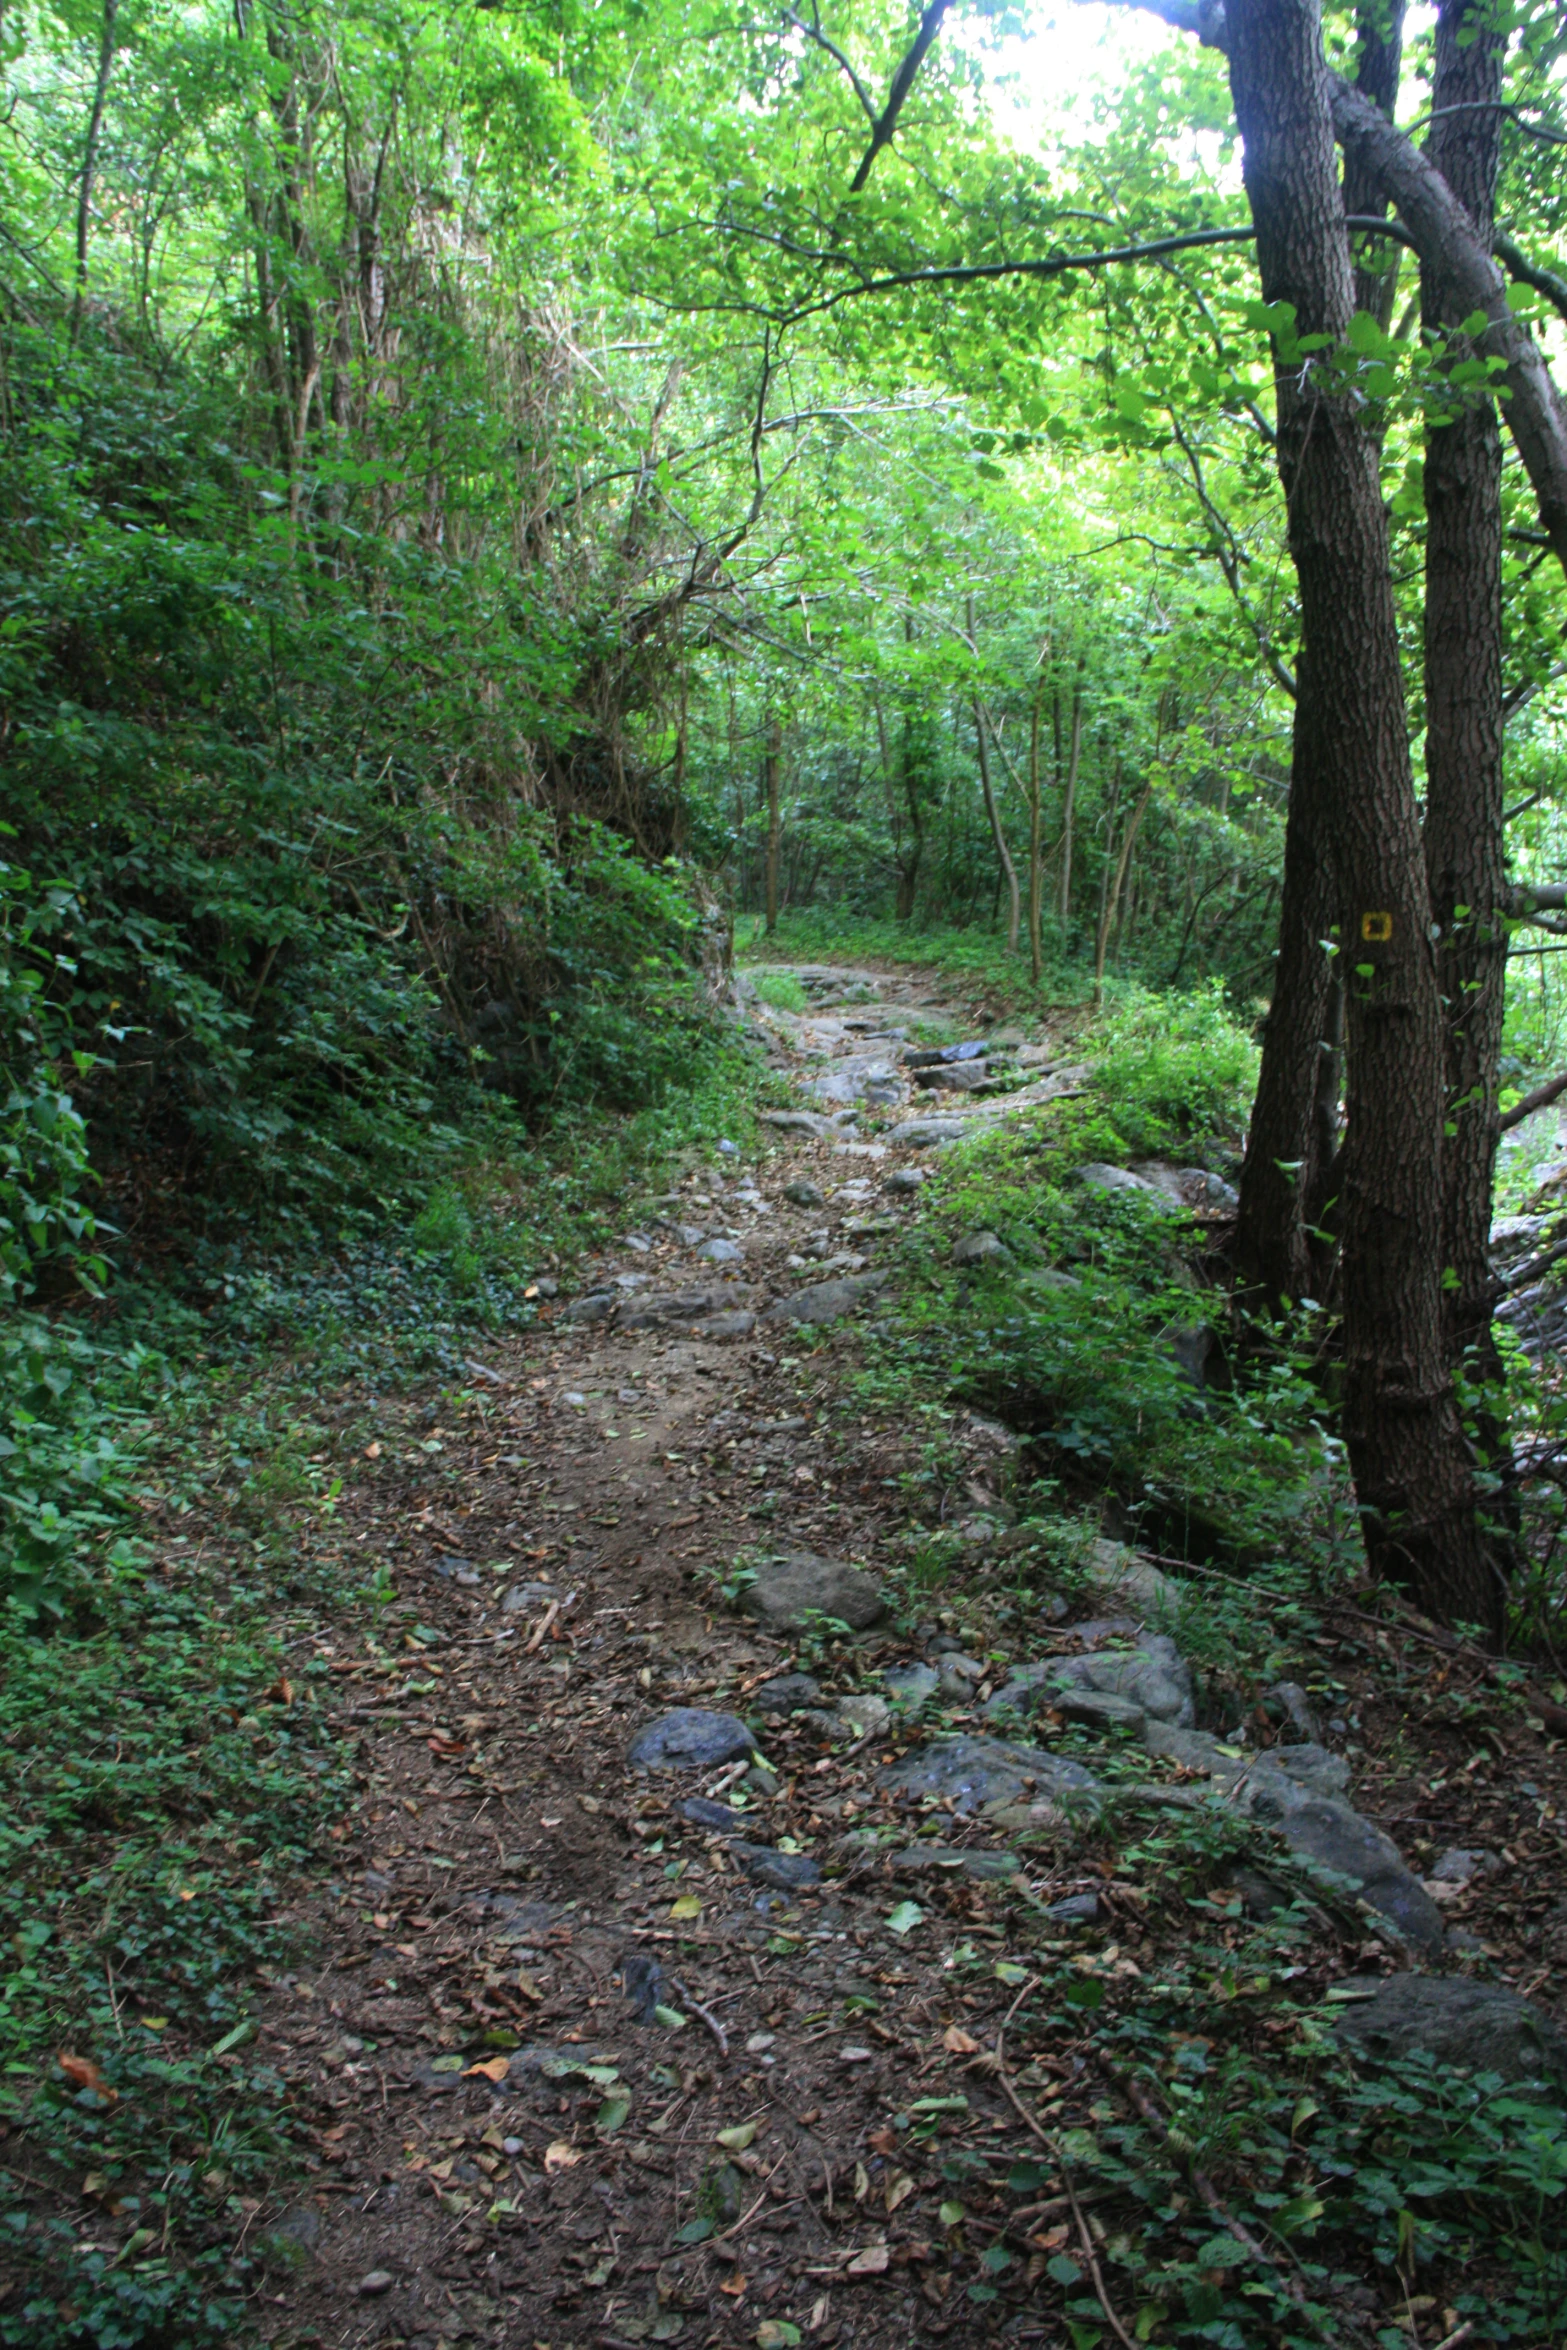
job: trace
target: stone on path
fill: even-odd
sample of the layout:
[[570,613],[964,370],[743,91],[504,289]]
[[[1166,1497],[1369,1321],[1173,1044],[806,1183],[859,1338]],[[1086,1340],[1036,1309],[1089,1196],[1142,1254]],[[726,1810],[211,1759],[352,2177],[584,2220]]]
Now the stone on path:
[[754,1712],[764,1720],[783,1720],[794,1710],[816,1703],[821,1697],[820,1684],[812,1674],[801,1672],[779,1676],[763,1684],[751,1693],[751,1705]]
[[[1337,2034],[1370,2056],[1392,2058],[1423,2050],[1444,2064],[1499,2074],[1510,2080],[1547,2080],[1567,2088],[1567,2035],[1534,2003],[1511,1989],[1464,1978],[1405,1974],[1364,1980],[1368,1998],[1345,2003],[1337,2019]],[[1339,1989],[1356,1989],[1354,1981]]]
[[784,1892],[819,1883],[822,1871],[819,1862],[802,1853],[782,1853],[769,1846],[737,1842],[732,1848],[751,1880]]
[[1002,1265],[1011,1261],[1011,1252],[997,1234],[988,1230],[981,1230],[960,1238],[951,1249],[951,1261],[958,1266],[989,1264]]
[[735,1264],[743,1261],[745,1252],[741,1246],[720,1235],[716,1235],[701,1244],[695,1253],[704,1260],[716,1264]]
[[875,1272],[852,1277],[843,1277],[811,1284],[777,1301],[763,1317],[769,1323],[788,1322],[803,1325],[824,1325],[853,1311],[868,1298],[884,1287],[888,1277],[885,1273]]
[[797,1628],[809,1614],[831,1617],[848,1624],[852,1630],[864,1630],[878,1622],[887,1610],[881,1587],[864,1571],[804,1550],[765,1561],[741,1597],[746,1611],[778,1629]]
[[912,1148],[926,1148],[961,1138],[971,1131],[974,1120],[958,1117],[929,1117],[906,1121],[892,1130],[889,1139],[897,1145]]
[[738,1309],[720,1313],[700,1320],[693,1325],[694,1333],[702,1338],[720,1341],[733,1341],[749,1336],[756,1326],[756,1315],[748,1310]]
[[636,1768],[691,1768],[712,1767],[751,1756],[754,1742],[745,1724],[733,1715],[692,1708],[677,1708],[638,1731],[628,1748],[627,1761]]
[[1076,1169],[1077,1179],[1087,1189],[1109,1194],[1137,1194],[1165,1211],[1174,1212],[1178,1205],[1159,1184],[1130,1170],[1099,1162],[1089,1162]]
[[783,1188],[783,1197],[792,1204],[803,1207],[818,1207],[825,1204],[825,1195],[817,1185],[807,1180],[800,1179],[791,1182]]
[[938,1675],[935,1667],[922,1662],[915,1661],[888,1668],[883,1675],[883,1686],[890,1701],[910,1715],[919,1712],[938,1688]]
[[1094,1796],[1099,1784],[1084,1766],[1041,1749],[981,1736],[964,1735],[921,1744],[881,1775],[880,1784],[894,1794],[950,1800],[957,1812],[969,1813],[991,1804],[1012,1805],[1028,1791],[1038,1802],[1081,1802]]
[[764,1110],[758,1113],[760,1121],[784,1132],[802,1132],[819,1139],[832,1130],[831,1121],[819,1113],[783,1110]]

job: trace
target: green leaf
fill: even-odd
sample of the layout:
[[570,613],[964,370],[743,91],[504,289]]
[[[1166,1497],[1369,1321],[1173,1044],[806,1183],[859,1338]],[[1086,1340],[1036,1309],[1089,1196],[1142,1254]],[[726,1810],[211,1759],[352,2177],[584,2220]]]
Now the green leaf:
[[1058,2283],[1068,2289],[1079,2287],[1083,2280],[1083,2273],[1075,2262],[1065,2254],[1056,2254],[1047,2261],[1046,2272]]
[[912,1901],[906,1900],[897,1905],[886,1917],[885,1923],[889,1931],[900,1938],[908,1934],[923,1922],[924,1911]]

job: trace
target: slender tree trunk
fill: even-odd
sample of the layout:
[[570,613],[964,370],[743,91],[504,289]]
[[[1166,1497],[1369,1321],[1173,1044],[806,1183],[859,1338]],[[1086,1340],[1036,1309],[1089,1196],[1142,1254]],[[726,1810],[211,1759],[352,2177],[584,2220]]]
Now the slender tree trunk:
[[765,862],[765,931],[770,938],[776,931],[779,911],[780,796],[781,728],[779,721],[775,718],[770,721],[764,764],[764,787],[767,810],[767,828]]
[[1031,713],[1029,768],[1029,887],[1028,910],[1031,980],[1036,989],[1040,985],[1042,974],[1042,899],[1043,895],[1040,743],[1041,708],[1043,687],[1041,682],[1034,695]]
[[[1116,863],[1113,882],[1107,890],[1102,888],[1100,915],[1097,929],[1093,1002],[1096,1009],[1101,1003],[1109,940],[1121,903],[1121,897],[1138,831],[1150,800],[1153,786],[1150,780],[1129,819]],[[1109,871],[1107,843],[1107,876]],[[1119,790],[1119,775],[1117,781],[1117,797]]]
[[89,272],[91,204],[100,141],[115,53],[118,0],[104,0],[97,72],[85,140],[78,192],[75,247],[75,280],[69,338],[73,347],[79,336],[83,320]]
[[[1451,1344],[1484,1379],[1501,1372],[1491,1321],[1496,1292],[1488,1245],[1498,1124],[1497,1074],[1504,1010],[1508,900],[1503,819],[1501,444],[1495,406],[1489,398],[1454,390],[1447,422],[1428,429],[1424,473],[1426,520],[1425,674],[1427,795],[1425,844],[1433,917],[1440,928],[1438,971],[1446,1009],[1448,1112],[1444,1168],[1445,1305]],[[1505,36],[1490,29],[1487,11],[1468,0],[1444,0],[1438,15],[1430,156],[1487,244],[1493,229]],[[1465,313],[1439,267],[1427,264],[1421,272],[1422,316],[1428,334],[1446,341]],[[1492,1429],[1490,1447],[1505,1444],[1504,1431]],[[1470,356],[1460,338],[1453,356]]]
[[[1476,1517],[1474,1483],[1448,1371],[1441,1301],[1441,1131],[1445,1097],[1443,1024],[1429,935],[1430,907],[1416,813],[1377,447],[1351,398],[1292,348],[1275,354],[1278,455],[1301,598],[1307,745],[1329,825],[1346,985],[1350,1090],[1342,1173],[1346,1438],[1372,1569],[1402,1584],[1431,1612],[1495,1627],[1499,1582]],[[1293,304],[1296,334],[1345,335],[1353,307],[1353,282],[1335,165],[1328,85],[1316,0],[1231,0],[1227,10],[1231,77],[1265,299]]]
[[1019,881],[1013,860],[1006,840],[992,783],[981,703],[975,698],[972,709],[983,797],[997,856],[1000,876],[1004,878],[1008,893],[1008,921],[1007,944],[1009,955],[1017,952],[1021,914]]
[[[1064,931],[1070,921],[1076,789],[1079,775],[1083,719],[1083,704],[1080,685],[1074,688],[1071,718],[1071,732],[1062,808],[1062,843],[1058,898],[1058,919]],[[1059,730],[1059,702],[1056,717]]]

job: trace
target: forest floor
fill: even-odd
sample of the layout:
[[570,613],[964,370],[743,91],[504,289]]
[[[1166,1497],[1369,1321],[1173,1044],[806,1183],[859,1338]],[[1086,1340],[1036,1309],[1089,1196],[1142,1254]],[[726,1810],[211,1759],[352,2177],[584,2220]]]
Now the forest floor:
[[[349,1412],[359,1462],[343,1488],[334,1539],[394,1563],[379,1608],[294,1642],[298,1667],[330,1682],[336,1729],[357,1740],[358,1805],[339,1833],[333,1879],[295,1905],[307,1966],[271,1981],[259,2047],[288,2083],[314,2146],[303,2191],[254,2217],[273,2266],[257,2315],[276,2345],[497,2343],[518,2350],[655,2342],[851,2345],[1164,2339],[1155,2290],[1117,2264],[1134,2195],[1098,2166],[1090,2140],[1153,2115],[1094,2019],[1100,1990],[1164,1979],[1202,1944],[1205,1980],[1257,1967],[1257,1938],[1209,1852],[1175,1851],[1158,1827],[1074,1833],[899,1799],[886,1773],[934,1725],[854,1703],[888,1668],[959,1646],[983,1668],[941,1719],[971,1732],[1004,1658],[1077,1653],[1074,1612],[984,1566],[967,1587],[921,1591],[908,1572],[911,1524],[991,1506],[1014,1473],[1014,1440],[978,1416],[880,1407],[856,1380],[876,1300],[824,1330],[766,1318],[815,1261],[851,1280],[892,1252],[920,1197],[882,1188],[893,1170],[928,1162],[844,1130],[781,1135],[761,1160],[691,1177],[577,1285],[631,1299],[700,1281],[725,1294],[692,1311],[723,1334],[554,1319],[515,1341],[487,1341],[465,1393]],[[1485,1663],[1345,1611],[1312,1636],[1357,1734],[1356,1805],[1427,1860],[1449,1844],[1490,1856],[1440,1897],[1490,1978],[1559,2004],[1567,1982],[1560,1866],[1567,1786],[1561,1743],[1488,1681]],[[1344,1977],[1366,1985],[1408,1961],[1373,1919],[1329,1907],[1262,1974],[1214,1992],[1258,2063]],[[744,1613],[746,1557],[767,1549],[822,1553],[886,1576],[895,1612],[852,1640],[770,1627]],[[632,1737],[676,1707],[747,1716],[768,1679],[805,1667],[818,1682],[808,1706],[757,1733],[765,1765],[632,1769]],[[1298,2338],[1433,2346],[1464,2331],[1451,2286],[1371,2263]],[[838,994],[955,1035],[975,1011],[938,983],[861,975]],[[1257,2253],[1270,2289],[1299,2300],[1290,2254]],[[1203,2226],[1245,2262],[1220,2190]],[[734,1236],[730,1265],[695,1258],[697,1233]],[[713,1821],[744,1791],[744,1847]]]

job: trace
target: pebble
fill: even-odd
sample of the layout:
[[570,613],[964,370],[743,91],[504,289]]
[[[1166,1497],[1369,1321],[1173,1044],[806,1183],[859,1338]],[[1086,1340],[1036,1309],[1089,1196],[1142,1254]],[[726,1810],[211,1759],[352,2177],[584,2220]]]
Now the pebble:
[[377,2297],[389,2291],[396,2281],[391,2272],[377,2269],[370,2271],[359,2280],[357,2291],[362,2297]]
[[748,2054],[759,2055],[764,2053],[775,2045],[776,2035],[769,2032],[759,2032],[751,2035],[746,2041],[746,2050]]
[[743,1261],[744,1250],[735,1243],[721,1236],[715,1236],[701,1244],[696,1253],[706,1261],[717,1264],[737,1263]]
[[817,1185],[805,1180],[795,1180],[784,1187],[783,1197],[792,1204],[802,1207],[819,1207],[825,1204],[825,1195]]

